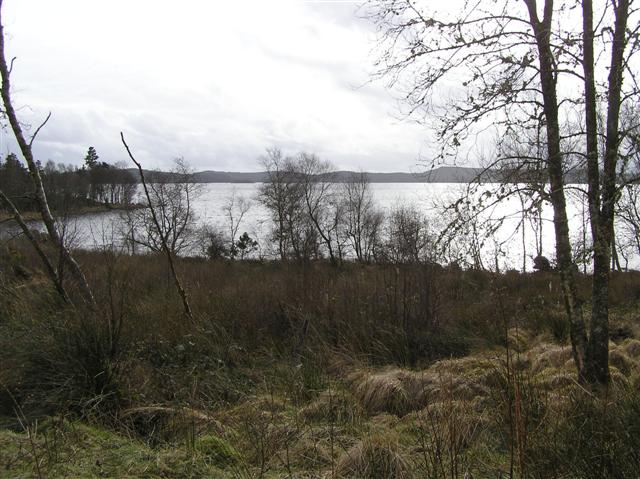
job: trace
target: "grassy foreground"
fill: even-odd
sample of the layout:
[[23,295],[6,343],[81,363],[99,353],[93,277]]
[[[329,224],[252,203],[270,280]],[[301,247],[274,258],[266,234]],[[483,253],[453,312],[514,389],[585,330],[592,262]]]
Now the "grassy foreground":
[[[611,387],[602,391],[588,391],[576,383],[557,282],[553,275],[508,273],[500,275],[423,265],[349,265],[218,262],[183,259],[179,266],[197,316],[194,324],[183,317],[162,258],[152,256],[126,257],[106,251],[79,254],[102,307],[97,315],[60,306],[25,245],[13,244],[1,253],[0,348],[0,477],[69,477],[358,478],[635,477],[640,469],[640,275],[633,273],[614,275],[612,289]],[[588,297],[589,277],[580,281],[584,298]]]

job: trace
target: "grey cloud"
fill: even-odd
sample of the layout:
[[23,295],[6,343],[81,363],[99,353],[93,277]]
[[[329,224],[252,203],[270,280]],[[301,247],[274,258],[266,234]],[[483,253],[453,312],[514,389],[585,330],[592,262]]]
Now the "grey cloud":
[[[33,109],[20,111],[25,121],[36,124],[51,110],[54,115],[36,144],[37,157],[80,164],[89,145],[95,146],[103,160],[115,162],[127,159],[118,135],[123,130],[139,158],[147,167],[167,167],[175,156],[184,156],[197,169],[251,170],[260,167],[257,160],[267,147],[278,146],[291,153],[303,150],[316,152],[342,167],[387,171],[412,168],[424,146],[425,131],[417,125],[399,123],[393,116],[396,109],[394,98],[378,83],[366,84],[371,67],[370,44],[371,25],[353,16],[355,3],[307,2],[296,6],[296,19],[283,18],[266,28],[258,23],[247,29],[242,20],[230,17],[222,23],[226,37],[204,38],[205,44],[182,43],[185,36],[192,42],[208,32],[195,35],[189,25],[177,21],[170,41],[152,36],[163,30],[136,17],[127,20],[126,26],[116,27],[115,38],[102,38],[106,29],[103,17],[87,16],[92,9],[77,0],[78,16],[57,15],[55,28],[43,19],[29,19],[29,15],[16,15],[10,26],[16,33],[8,46],[21,56],[14,81],[16,101]],[[9,3],[19,11],[40,6],[56,10],[38,0],[22,0]],[[171,25],[170,2],[159,2],[157,8],[167,25]],[[91,22],[95,22],[96,38],[86,36]],[[131,38],[127,25],[139,25],[139,30]],[[4,134],[2,150],[14,149]],[[99,6],[102,13],[112,12],[106,5]],[[208,8],[208,2],[194,2],[202,8]],[[115,0],[113,9],[124,2]]]

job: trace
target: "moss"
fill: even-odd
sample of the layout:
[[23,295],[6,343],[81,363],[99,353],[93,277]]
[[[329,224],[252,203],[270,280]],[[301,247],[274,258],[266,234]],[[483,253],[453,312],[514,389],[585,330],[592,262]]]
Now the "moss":
[[214,435],[206,435],[199,438],[196,446],[198,451],[212,461],[213,464],[223,468],[228,466],[237,464],[240,460],[240,456],[233,446],[223,439]]
[[[149,478],[172,477],[178,478],[197,477],[225,477],[222,470],[182,448],[154,449],[143,443],[120,435],[107,429],[76,422],[58,420],[49,422],[42,428],[33,426],[30,434],[0,430],[0,462],[3,466],[2,474],[7,477],[55,477],[94,478],[110,477],[129,478]],[[36,463],[40,470],[38,474]]]

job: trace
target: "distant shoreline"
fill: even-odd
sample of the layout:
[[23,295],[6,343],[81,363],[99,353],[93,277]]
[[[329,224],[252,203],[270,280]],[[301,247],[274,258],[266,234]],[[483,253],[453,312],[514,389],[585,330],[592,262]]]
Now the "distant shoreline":
[[[98,205],[73,208],[66,212],[65,214],[69,216],[83,216],[92,214],[103,213],[114,211],[124,211],[144,208],[144,205],[138,204],[125,205],[123,204],[118,204],[114,205]],[[42,221],[40,213],[36,211],[25,211],[20,213],[25,222],[29,222]],[[14,216],[6,211],[0,211],[0,224],[15,223]],[[56,217],[65,216],[59,212],[53,212]]]
[[[329,180],[338,183],[348,182],[354,177],[364,173],[370,183],[458,183],[462,184],[478,182],[487,183],[498,183],[503,181],[509,183],[516,183],[517,177],[513,172],[490,169],[467,167],[444,166],[420,173],[396,172],[383,173],[377,172],[337,171],[322,176]],[[268,173],[264,171],[250,172],[236,172],[209,170],[194,172],[190,180],[196,183],[261,183],[268,182],[269,178]],[[583,171],[574,171],[566,175],[566,184],[585,183]],[[171,181],[173,180],[174,174],[168,172],[145,170],[145,176]]]

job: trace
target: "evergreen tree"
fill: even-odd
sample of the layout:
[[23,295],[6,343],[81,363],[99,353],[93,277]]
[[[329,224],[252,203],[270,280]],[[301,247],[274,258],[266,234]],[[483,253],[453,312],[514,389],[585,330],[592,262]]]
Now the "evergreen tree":
[[87,153],[85,157],[85,163],[88,168],[91,169],[98,165],[98,161],[99,157],[94,147],[90,146]]

